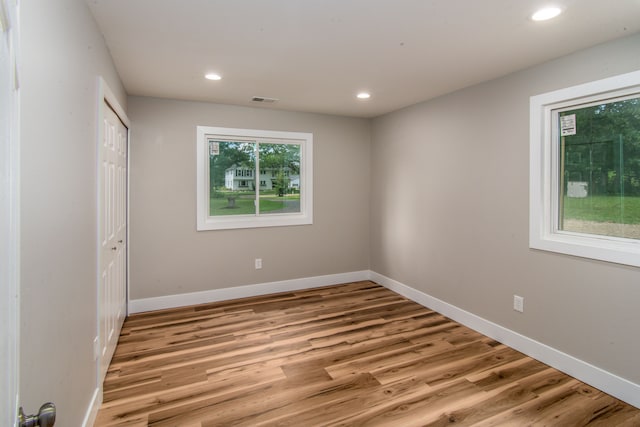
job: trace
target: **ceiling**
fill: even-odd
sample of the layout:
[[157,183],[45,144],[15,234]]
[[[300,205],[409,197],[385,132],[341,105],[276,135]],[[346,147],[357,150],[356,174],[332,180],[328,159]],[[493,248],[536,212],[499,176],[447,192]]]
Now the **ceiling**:
[[[534,23],[529,17],[536,9],[550,3],[543,0],[162,0],[86,0],[103,34],[125,88],[128,94],[362,117],[373,117],[558,57],[577,50],[640,31],[640,0],[556,0],[565,13],[550,21]],[[253,96],[278,98],[278,102],[267,104],[250,101]],[[217,72],[223,77],[220,81],[204,80],[204,73]],[[371,98],[363,101],[356,98],[358,91],[370,91]]]

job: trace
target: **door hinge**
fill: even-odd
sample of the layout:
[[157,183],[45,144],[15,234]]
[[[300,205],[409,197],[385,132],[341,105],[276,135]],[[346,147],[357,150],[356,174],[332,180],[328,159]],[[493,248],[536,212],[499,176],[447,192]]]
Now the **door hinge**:
[[54,404],[49,402],[44,404],[41,406],[37,415],[25,415],[22,407],[19,408],[18,417],[19,427],[51,427],[55,425],[56,409]]

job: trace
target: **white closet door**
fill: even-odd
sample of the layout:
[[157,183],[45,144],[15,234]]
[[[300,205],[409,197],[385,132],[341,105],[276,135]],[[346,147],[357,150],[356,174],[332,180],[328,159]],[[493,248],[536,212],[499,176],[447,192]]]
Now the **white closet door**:
[[127,242],[127,156],[128,130],[110,106],[105,101],[103,120],[103,138],[100,148],[100,207],[101,211],[100,222],[100,262],[99,317],[100,373],[99,381],[103,381],[116,346],[121,328],[126,314]]

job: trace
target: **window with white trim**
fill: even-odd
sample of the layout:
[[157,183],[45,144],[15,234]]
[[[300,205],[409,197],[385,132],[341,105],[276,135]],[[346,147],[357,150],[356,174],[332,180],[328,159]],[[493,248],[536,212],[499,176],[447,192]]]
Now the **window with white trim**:
[[309,133],[197,126],[197,231],[207,230],[283,226],[312,224],[312,188],[313,168],[312,151],[313,135]]
[[530,97],[530,247],[550,251],[640,267],[640,71]]

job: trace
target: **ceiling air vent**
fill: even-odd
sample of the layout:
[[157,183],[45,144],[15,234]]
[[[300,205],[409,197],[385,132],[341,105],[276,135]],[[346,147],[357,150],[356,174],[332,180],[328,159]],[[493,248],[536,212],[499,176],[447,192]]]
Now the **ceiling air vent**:
[[267,103],[274,103],[278,101],[278,99],[274,98],[255,96],[252,99],[252,101],[256,102]]

